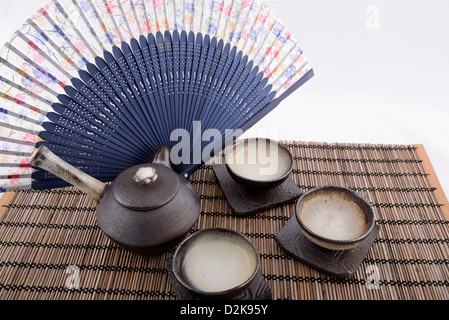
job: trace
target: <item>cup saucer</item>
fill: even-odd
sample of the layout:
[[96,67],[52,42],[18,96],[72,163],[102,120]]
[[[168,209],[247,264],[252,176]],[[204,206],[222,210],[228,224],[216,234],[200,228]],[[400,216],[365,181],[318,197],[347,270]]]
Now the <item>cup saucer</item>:
[[[248,288],[238,296],[231,300],[248,300],[246,301],[255,300],[273,300],[272,291],[260,270]],[[172,268],[172,259],[167,259],[167,268],[169,275],[171,281],[174,288],[177,300],[183,300],[187,301],[198,300],[194,296],[181,286],[175,277]]]
[[297,221],[296,216],[293,216],[286,225],[275,237],[276,243],[288,254],[295,259],[304,263],[312,268],[329,275],[341,278],[349,278],[355,273],[364,259],[368,251],[376,239],[379,232],[379,226],[375,225],[373,230],[365,240],[355,248],[349,250],[337,251],[326,249],[319,246],[310,241],[302,232]]
[[231,177],[225,165],[215,165],[213,168],[215,175],[222,189],[225,196],[235,215],[242,216],[247,216],[289,203],[295,202],[303,194],[299,188],[290,177],[280,185],[272,189],[262,190],[254,188],[249,188],[238,183]]

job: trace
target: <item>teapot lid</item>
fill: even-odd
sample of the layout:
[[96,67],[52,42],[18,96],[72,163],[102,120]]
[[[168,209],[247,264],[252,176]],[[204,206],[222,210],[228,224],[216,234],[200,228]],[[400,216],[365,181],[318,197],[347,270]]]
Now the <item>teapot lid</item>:
[[176,173],[172,169],[160,164],[147,164],[130,168],[118,176],[112,185],[112,191],[117,202],[129,209],[141,211],[153,210],[161,207],[167,204],[175,197],[178,192],[180,185],[179,179]]

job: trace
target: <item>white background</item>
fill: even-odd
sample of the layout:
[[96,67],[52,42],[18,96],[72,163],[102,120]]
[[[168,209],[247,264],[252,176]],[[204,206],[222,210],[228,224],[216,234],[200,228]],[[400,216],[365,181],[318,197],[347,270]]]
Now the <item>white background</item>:
[[[246,135],[267,135],[278,139],[320,142],[366,143],[383,144],[424,144],[445,192],[449,195],[449,61],[449,0],[309,0],[305,1],[279,0],[266,0],[300,42],[315,71],[315,77],[287,99],[272,113]],[[0,43],[4,43],[21,24],[50,0],[0,0]]]

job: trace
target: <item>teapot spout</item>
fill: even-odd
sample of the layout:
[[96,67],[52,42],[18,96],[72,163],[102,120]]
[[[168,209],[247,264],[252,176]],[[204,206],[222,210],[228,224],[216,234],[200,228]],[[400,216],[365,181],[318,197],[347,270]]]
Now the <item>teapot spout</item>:
[[57,156],[46,147],[42,146],[35,151],[31,158],[30,162],[34,167],[38,167],[47,171],[75,186],[87,194],[96,201],[99,202],[105,188],[106,184],[105,184],[67,163]]

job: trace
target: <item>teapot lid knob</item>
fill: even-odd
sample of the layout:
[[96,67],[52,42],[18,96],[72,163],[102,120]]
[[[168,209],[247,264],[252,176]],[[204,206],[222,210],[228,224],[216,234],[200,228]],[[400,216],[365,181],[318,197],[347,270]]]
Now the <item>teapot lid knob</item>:
[[170,168],[163,165],[155,164],[134,166],[126,170],[118,176],[112,185],[112,190],[115,200],[121,205],[127,208],[139,211],[144,211],[153,210],[161,207],[173,200],[178,193],[181,181],[177,174]]
[[149,167],[143,167],[138,170],[134,176],[134,181],[139,184],[143,186],[147,185],[156,181],[158,177],[157,173],[155,168]]

